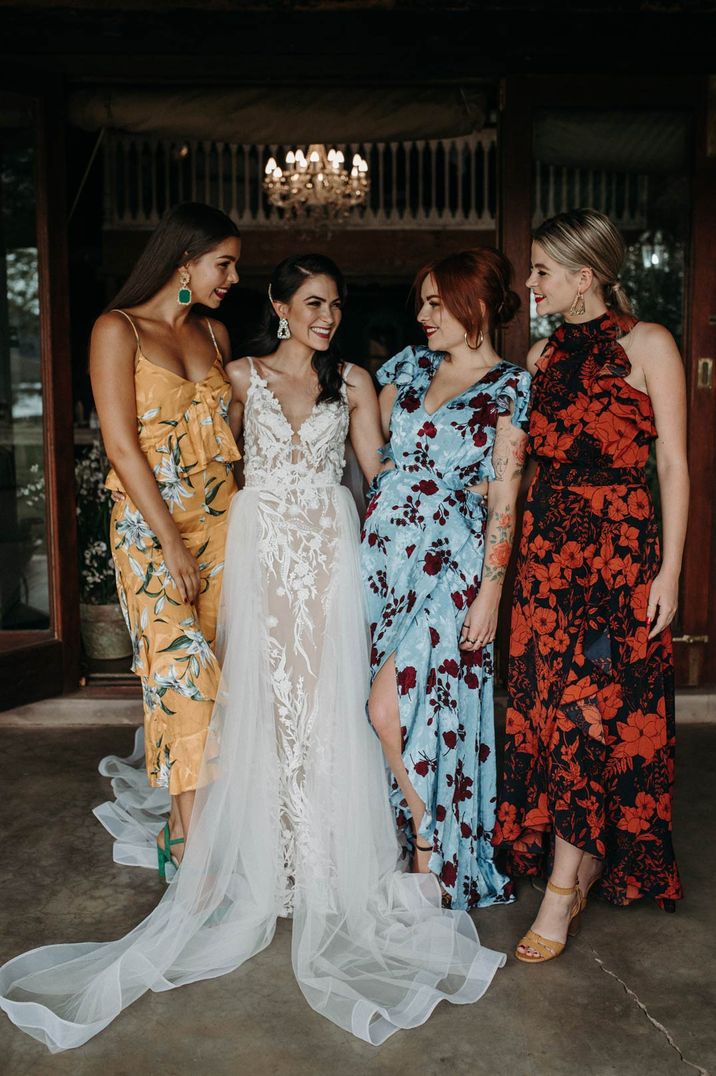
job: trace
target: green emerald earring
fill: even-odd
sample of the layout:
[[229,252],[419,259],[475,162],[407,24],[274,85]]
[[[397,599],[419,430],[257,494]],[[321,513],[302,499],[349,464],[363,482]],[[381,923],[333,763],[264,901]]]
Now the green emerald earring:
[[190,274],[183,268],[180,272],[180,285],[177,298],[180,305],[189,305],[192,301],[192,293],[189,286],[190,280]]

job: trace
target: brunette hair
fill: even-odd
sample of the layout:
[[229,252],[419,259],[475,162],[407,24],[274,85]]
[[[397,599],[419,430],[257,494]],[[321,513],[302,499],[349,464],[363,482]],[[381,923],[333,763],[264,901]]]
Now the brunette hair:
[[[288,257],[276,266],[272,273],[270,283],[270,293],[273,300],[288,303],[301,286],[311,277],[321,275],[329,277],[335,284],[342,304],[345,300],[347,290],[343,275],[335,263],[324,255],[311,253]],[[317,376],[320,387],[316,403],[340,401],[343,381],[339,368],[340,356],[334,337],[326,351],[315,351],[312,358],[312,366]],[[274,354],[278,345],[277,333],[279,320],[271,301],[267,298],[265,305],[262,324],[249,346],[249,353],[258,357]]]
[[520,297],[511,287],[513,272],[511,263],[499,250],[489,247],[480,247],[449,255],[426,265],[418,273],[413,284],[417,311],[422,304],[420,297],[422,285],[429,274],[434,278],[439,296],[449,311],[465,329],[468,339],[507,324],[520,308]]
[[224,240],[230,237],[240,238],[240,232],[234,223],[226,214],[206,204],[189,202],[177,206],[166,214],[153,233],[126,282],[105,310],[136,306],[149,300],[170,280],[173,274],[181,265],[198,258],[215,248]]
[[575,272],[585,266],[591,268],[602,290],[604,301],[607,307],[621,314],[629,315],[633,313],[632,304],[619,278],[626,255],[626,247],[621,233],[606,215],[592,209],[575,209],[555,216],[544,221],[533,233],[533,240],[541,245],[547,254],[566,269]]

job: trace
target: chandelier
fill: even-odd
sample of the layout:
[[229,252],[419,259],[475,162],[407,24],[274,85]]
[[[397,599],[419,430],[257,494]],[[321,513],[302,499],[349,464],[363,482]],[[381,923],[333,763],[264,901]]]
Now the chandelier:
[[306,156],[302,149],[286,152],[284,168],[280,167],[274,157],[270,158],[265,167],[264,189],[270,203],[284,211],[286,217],[301,218],[320,218],[326,220],[346,219],[354,208],[363,204],[370,187],[367,161],[357,153],[353,156],[350,171],[344,166],[345,158],[342,152],[333,148],[327,151],[323,144],[310,144]]

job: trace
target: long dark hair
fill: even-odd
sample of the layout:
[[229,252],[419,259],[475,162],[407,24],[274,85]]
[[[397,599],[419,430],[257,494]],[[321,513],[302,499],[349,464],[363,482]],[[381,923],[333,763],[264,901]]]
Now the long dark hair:
[[226,214],[206,204],[189,202],[177,206],[166,214],[151,236],[126,282],[106,309],[133,307],[149,300],[166,284],[178,267],[201,256],[214,248],[227,238],[240,236],[238,228]]
[[[286,258],[274,268],[269,286],[273,300],[288,303],[299,288],[312,276],[325,275],[335,283],[341,303],[345,302],[346,286],[343,274],[331,259],[323,255],[310,253]],[[334,337],[327,350],[313,352],[312,366],[317,376],[320,387],[316,402],[341,401],[342,377],[339,368],[339,352]],[[249,353],[258,357],[266,356],[275,352],[278,346],[277,335],[279,319],[267,296],[261,325],[249,346]]]

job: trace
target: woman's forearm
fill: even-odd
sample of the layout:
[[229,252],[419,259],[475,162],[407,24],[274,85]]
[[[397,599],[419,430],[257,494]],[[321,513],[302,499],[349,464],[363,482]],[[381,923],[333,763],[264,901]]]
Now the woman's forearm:
[[659,464],[657,460],[657,469],[661,500],[662,526],[663,531],[662,570],[676,576],[680,575],[686,533],[689,502],[689,477],[686,463]]
[[157,537],[161,545],[164,546],[180,538],[180,534],[162,497],[158,485],[145,456],[138,447],[107,449],[110,462],[117,474],[124,490],[139,510],[143,518]]

